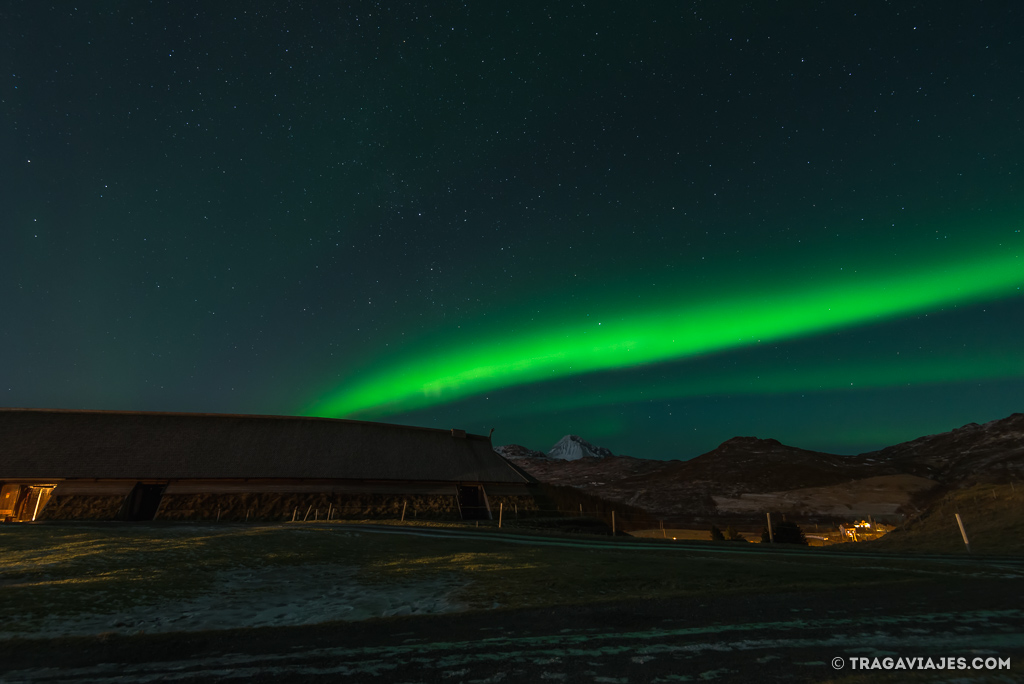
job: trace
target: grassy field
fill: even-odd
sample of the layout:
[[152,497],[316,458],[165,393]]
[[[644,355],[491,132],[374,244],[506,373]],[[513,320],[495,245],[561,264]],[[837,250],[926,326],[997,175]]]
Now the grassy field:
[[345,524],[318,525],[53,524],[0,527],[0,598],[9,617],[3,637],[192,630],[269,625],[307,624],[333,620],[478,609],[511,608],[688,595],[709,596],[730,593],[764,593],[794,590],[840,592],[844,587],[897,583],[988,572],[973,566],[934,567],[926,562],[820,557],[812,549],[797,553],[713,553],[710,544],[677,545],[672,550],[638,539],[630,549],[527,546],[496,541],[421,537],[360,532]]
[[929,507],[926,514],[877,540],[856,544],[842,545],[857,550],[933,553],[967,553],[955,516],[959,512],[971,544],[971,552],[983,555],[1024,555],[1024,487],[1015,485],[978,484],[968,489],[953,491]]

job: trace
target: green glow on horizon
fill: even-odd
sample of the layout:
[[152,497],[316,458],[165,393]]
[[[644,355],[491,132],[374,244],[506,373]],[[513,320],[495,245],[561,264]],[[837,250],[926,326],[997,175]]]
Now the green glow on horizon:
[[675,307],[668,306],[593,319],[594,324],[561,326],[501,337],[480,338],[457,344],[444,351],[374,369],[313,406],[306,415],[345,417],[372,410],[377,414],[399,412],[450,402],[482,392],[585,373],[675,360],[757,344],[801,337],[836,329],[875,322],[943,306],[1013,295],[1024,282],[1024,261],[1004,249],[1002,254],[962,260],[956,263],[924,267],[879,277],[848,275],[846,281],[706,301]]
[[860,391],[902,386],[915,387],[1024,377],[1024,348],[1013,354],[966,360],[948,357],[926,360],[905,360],[887,359],[870,363],[863,362],[826,367],[819,364],[795,369],[762,368],[755,371],[748,368],[740,372],[730,369],[712,376],[705,368],[697,375],[682,380],[675,378],[643,383],[635,382],[623,386],[581,392],[558,388],[540,397],[534,397],[519,410],[514,406],[503,409],[503,416],[524,415],[652,401],[674,401],[700,396],[726,395],[735,396],[806,394],[844,390]]

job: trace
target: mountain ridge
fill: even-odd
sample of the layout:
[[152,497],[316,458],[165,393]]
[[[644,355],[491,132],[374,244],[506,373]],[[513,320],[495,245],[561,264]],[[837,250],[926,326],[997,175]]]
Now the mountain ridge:
[[[732,437],[712,450],[686,461],[674,460],[665,461],[619,456],[572,434],[562,438],[555,447],[569,440],[581,447],[575,459],[560,458],[564,448],[553,456],[512,444],[495,449],[542,482],[573,486],[607,499],[635,505],[661,515],[701,518],[719,515],[724,510],[740,510],[755,497],[771,493],[784,500],[784,493],[798,490],[808,495],[788,498],[805,502],[815,500],[814,491],[869,480],[884,500],[886,482],[892,482],[891,501],[885,505],[895,513],[913,508],[912,499],[920,503],[925,492],[968,487],[979,482],[1000,482],[1024,478],[1024,413],[1018,413],[982,424],[971,423],[944,433],[928,435],[870,452],[849,456],[806,450],[769,439],[745,436]],[[807,514],[836,507],[808,503]],[[905,486],[905,476],[914,476],[917,490],[909,491]]]

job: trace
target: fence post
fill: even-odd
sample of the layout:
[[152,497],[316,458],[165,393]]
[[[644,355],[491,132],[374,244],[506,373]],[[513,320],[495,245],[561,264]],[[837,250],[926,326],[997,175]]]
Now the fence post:
[[310,504],[304,517],[303,522],[307,521],[308,517],[308,513],[312,510],[312,505]]
[[960,514],[956,512],[955,517],[957,522],[964,542],[968,553],[970,553],[970,547],[968,537],[965,530]]
[[766,512],[767,520],[767,524],[769,535],[769,539],[770,543],[774,543],[773,531],[771,521],[770,512]]
[[295,509],[293,511],[293,515],[292,522],[296,522],[297,508],[296,506]]
[[403,507],[401,517],[401,522],[404,522],[406,512],[407,504],[407,500],[406,500],[404,501],[403,502]]
[[218,506],[217,517],[216,519],[218,523],[219,522],[221,515],[221,508],[222,507]]
[[616,529],[615,512],[613,509],[611,513],[612,529],[612,536],[614,537],[616,534]]
[[329,509],[327,519],[328,523],[331,520],[333,508],[333,503],[329,503]]
[[503,506],[503,502],[499,502],[499,530],[502,526]]

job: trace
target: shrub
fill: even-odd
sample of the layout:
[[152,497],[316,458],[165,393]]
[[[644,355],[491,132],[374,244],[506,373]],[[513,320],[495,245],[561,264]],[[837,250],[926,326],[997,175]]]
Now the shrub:
[[[785,543],[802,545],[806,546],[808,543],[804,534],[798,525],[791,521],[782,521],[773,524],[772,531],[774,538],[774,543]],[[767,526],[762,530],[761,543],[769,543],[771,540]]]

